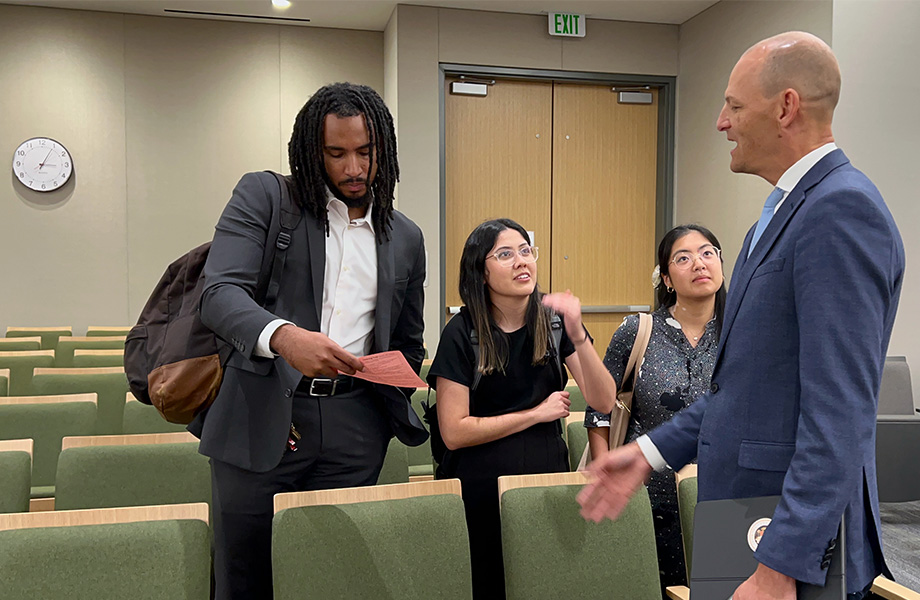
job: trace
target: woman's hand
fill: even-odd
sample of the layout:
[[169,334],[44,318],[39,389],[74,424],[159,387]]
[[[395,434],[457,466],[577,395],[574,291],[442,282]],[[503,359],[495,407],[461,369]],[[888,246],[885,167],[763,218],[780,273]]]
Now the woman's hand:
[[553,293],[544,295],[542,300],[543,305],[553,310],[562,316],[568,337],[576,346],[587,340],[587,336],[582,321],[581,306],[579,298],[573,295],[569,289],[562,293]]
[[569,409],[571,402],[569,398],[569,392],[565,391],[558,391],[553,393],[537,406],[533,409],[535,417],[538,423],[549,422],[563,418],[568,417],[570,412]]

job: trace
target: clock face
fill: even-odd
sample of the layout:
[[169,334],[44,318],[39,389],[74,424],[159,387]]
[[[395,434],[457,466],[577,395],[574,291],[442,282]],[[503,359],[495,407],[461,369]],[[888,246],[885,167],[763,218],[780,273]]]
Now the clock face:
[[25,141],[15,151],[12,164],[13,171],[18,180],[27,187],[38,192],[50,192],[63,186],[70,178],[73,172],[73,164],[70,154],[62,144],[50,138],[37,137]]

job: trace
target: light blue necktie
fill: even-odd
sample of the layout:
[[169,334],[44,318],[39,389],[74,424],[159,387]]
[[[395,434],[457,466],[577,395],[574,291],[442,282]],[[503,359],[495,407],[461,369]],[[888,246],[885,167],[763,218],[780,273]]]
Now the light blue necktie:
[[750,256],[754,248],[768,225],[774,214],[775,208],[784,195],[786,191],[776,187],[766,200],[763,210],[754,232],[749,248],[748,257]]

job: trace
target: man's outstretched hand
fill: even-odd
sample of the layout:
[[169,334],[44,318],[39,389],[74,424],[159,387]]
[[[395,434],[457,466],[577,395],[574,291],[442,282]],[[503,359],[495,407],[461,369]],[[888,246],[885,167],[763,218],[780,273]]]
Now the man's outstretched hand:
[[652,468],[635,442],[610,451],[593,460],[588,467],[588,473],[595,478],[579,494],[577,499],[582,508],[581,513],[586,520],[600,522],[605,517],[615,520],[622,512],[631,498],[652,472]]

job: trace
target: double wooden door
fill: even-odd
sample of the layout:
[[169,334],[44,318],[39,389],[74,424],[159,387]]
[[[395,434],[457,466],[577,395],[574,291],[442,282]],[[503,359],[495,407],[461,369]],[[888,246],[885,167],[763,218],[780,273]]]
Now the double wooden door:
[[595,339],[595,348],[602,354],[624,315],[654,305],[651,272],[655,264],[655,238],[658,104],[657,91],[652,89],[652,104],[621,104],[610,86],[536,81],[497,80],[485,97],[450,94],[450,78],[445,91],[446,196],[445,217],[445,311],[460,305],[458,285],[460,255],[467,236],[482,221],[502,217],[512,218],[533,233],[534,245],[539,246],[538,283],[545,292],[570,290],[582,300],[585,323]]

